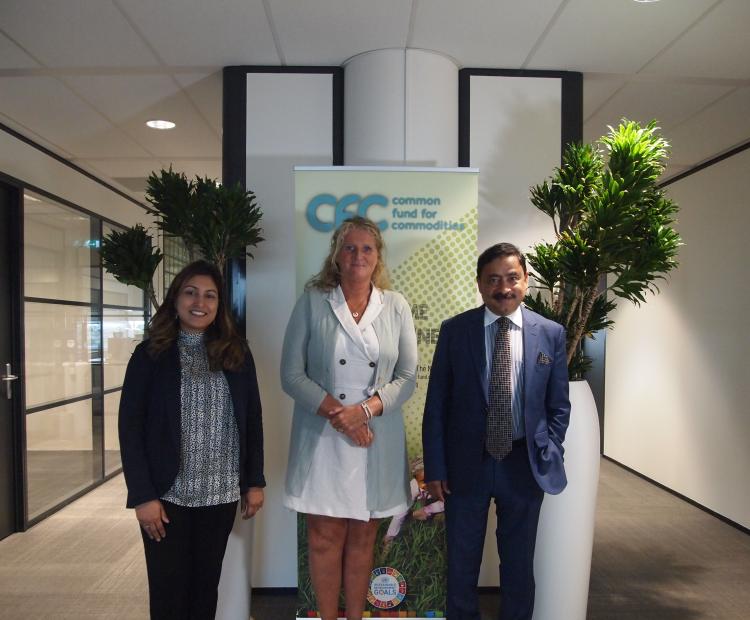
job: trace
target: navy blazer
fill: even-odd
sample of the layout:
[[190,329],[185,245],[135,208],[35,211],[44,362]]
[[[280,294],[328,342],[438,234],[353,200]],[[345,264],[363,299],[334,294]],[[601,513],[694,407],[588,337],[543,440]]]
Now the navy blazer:
[[[448,319],[442,324],[432,363],[423,419],[423,442],[426,481],[447,480],[450,491],[471,492],[474,482],[480,478],[481,464],[485,450],[487,405],[484,387],[486,368],[484,321],[485,307],[481,306]],[[563,463],[563,443],[570,416],[565,334],[563,327],[523,307],[524,378],[523,413],[527,449],[532,472],[541,489],[550,494],[560,493],[567,484]]]
[[[154,359],[147,351],[148,339],[137,346],[128,364],[121,395],[118,426],[123,470],[128,491],[127,507],[131,508],[148,501],[160,498],[170,489],[179,471],[181,442],[181,403],[179,350],[176,342],[169,348]],[[260,399],[254,362],[248,349],[244,366],[237,371],[224,371],[229,387],[239,434],[240,462],[239,480],[241,494],[251,487],[264,487],[263,462],[263,437]]]

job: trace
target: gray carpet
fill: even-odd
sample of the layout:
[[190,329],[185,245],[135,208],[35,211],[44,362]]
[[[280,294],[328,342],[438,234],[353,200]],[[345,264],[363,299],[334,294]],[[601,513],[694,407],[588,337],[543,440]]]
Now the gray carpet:
[[[602,464],[588,616],[589,620],[744,620],[750,616],[750,537],[734,528],[605,460]],[[0,542],[0,619],[17,620],[63,619],[144,620],[148,617],[146,577],[141,544],[132,513],[123,509],[125,492],[122,476],[118,476],[23,534],[15,534]],[[253,615],[256,620],[283,620],[295,617],[296,596],[258,591],[253,593]],[[481,594],[483,620],[497,618],[498,598],[494,591]]]

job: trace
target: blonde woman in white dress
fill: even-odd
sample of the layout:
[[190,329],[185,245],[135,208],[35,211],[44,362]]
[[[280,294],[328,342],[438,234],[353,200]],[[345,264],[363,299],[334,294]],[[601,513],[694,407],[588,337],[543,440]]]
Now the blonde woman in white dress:
[[320,272],[309,281],[292,314],[286,331],[281,366],[282,387],[295,401],[286,484],[285,506],[306,515],[311,579],[322,620],[336,620],[340,592],[343,586],[347,620],[361,620],[372,568],[375,537],[380,519],[398,514],[408,508],[410,493],[402,407],[414,391],[417,360],[417,345],[410,307],[401,294],[389,290],[382,237],[376,224],[366,218],[355,217],[343,223],[333,234],[329,253]]

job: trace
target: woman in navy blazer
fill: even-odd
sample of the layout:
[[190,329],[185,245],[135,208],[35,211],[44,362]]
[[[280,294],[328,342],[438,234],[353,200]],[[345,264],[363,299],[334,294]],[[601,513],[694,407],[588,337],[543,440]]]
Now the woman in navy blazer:
[[243,518],[251,518],[263,505],[263,441],[260,400],[253,358],[244,340],[239,336],[223,300],[223,280],[217,268],[204,260],[187,265],[174,279],[163,302],[151,321],[148,339],[136,347],[127,368],[120,404],[119,429],[123,469],[128,490],[127,507],[135,509],[144,543],[149,583],[151,618],[214,618],[222,560],[239,499]]

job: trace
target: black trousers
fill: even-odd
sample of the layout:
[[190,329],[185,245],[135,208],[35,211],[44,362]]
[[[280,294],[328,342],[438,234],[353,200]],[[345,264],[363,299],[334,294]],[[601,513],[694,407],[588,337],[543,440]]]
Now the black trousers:
[[236,513],[237,502],[197,508],[180,506],[161,500],[170,522],[165,524],[166,536],[159,542],[152,540],[141,530],[144,544],[149,587],[150,613],[152,620],[213,620],[216,612],[218,588],[223,558]]
[[496,534],[500,560],[501,620],[532,620],[535,590],[533,564],[537,526],[543,495],[531,472],[525,440],[513,442],[513,450],[503,461],[497,461],[485,453],[481,478],[474,493],[466,494],[451,493],[446,500],[446,515],[448,560],[447,617],[451,620],[480,620],[477,590],[490,502],[494,499],[498,523]]

